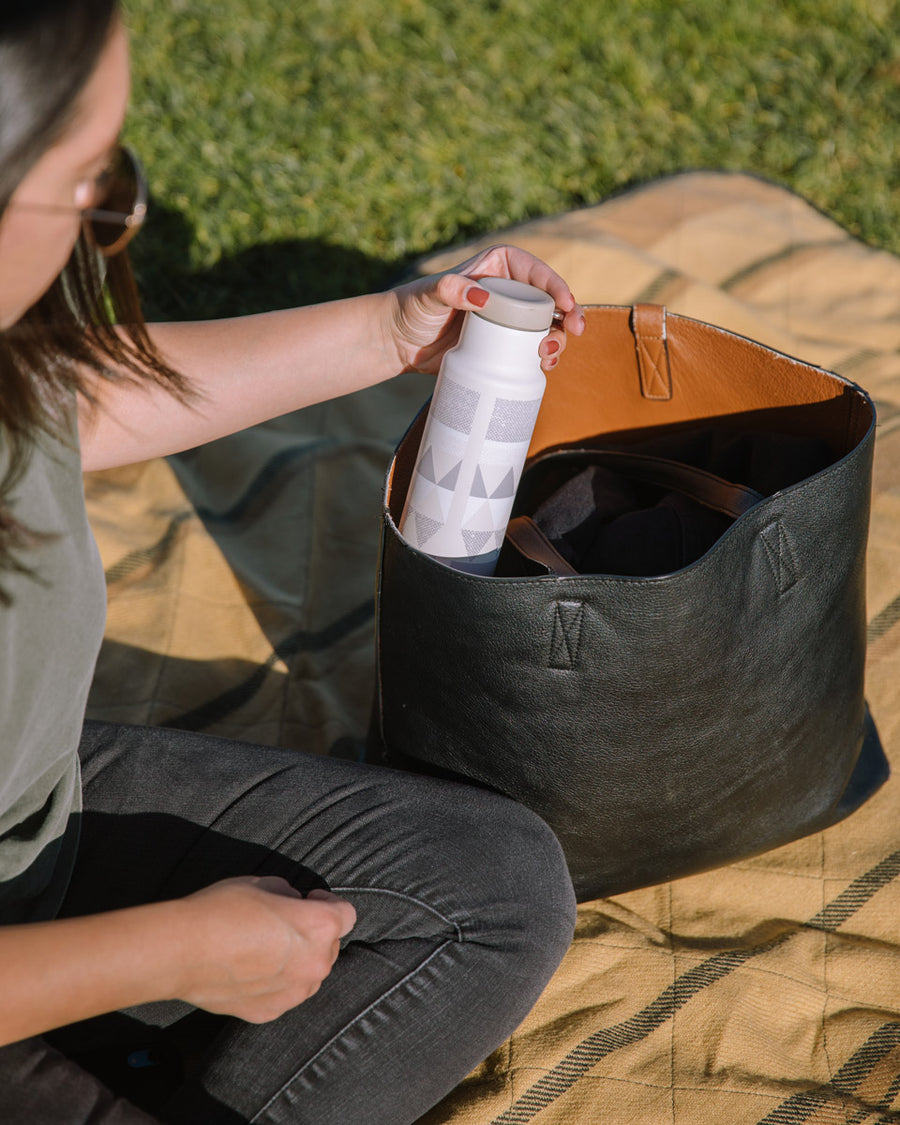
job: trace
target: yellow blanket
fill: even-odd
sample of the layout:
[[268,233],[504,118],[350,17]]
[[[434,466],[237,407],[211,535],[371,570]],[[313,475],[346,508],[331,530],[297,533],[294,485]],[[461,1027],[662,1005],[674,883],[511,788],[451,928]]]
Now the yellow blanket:
[[[769,854],[701,876],[584,905],[572,949],[524,1026],[424,1120],[430,1125],[573,1125],[775,1125],[900,1122],[900,926],[900,787],[894,779],[844,824]],[[366,731],[372,694],[373,594],[382,476],[393,445],[429,392],[429,379],[412,376],[281,419],[185,455],[86,477],[89,511],[107,569],[110,620],[89,706],[91,717],[164,724],[355,757]],[[739,174],[692,173],[659,181],[592,208],[529,223],[501,235],[549,260],[586,304],[655,301],[848,375],[873,394],[879,415],[868,575],[869,631],[868,696],[887,754],[896,764],[900,741],[900,266],[898,259],[860,244],[802,200],[773,185]],[[422,271],[447,267],[495,237],[421,263]]]

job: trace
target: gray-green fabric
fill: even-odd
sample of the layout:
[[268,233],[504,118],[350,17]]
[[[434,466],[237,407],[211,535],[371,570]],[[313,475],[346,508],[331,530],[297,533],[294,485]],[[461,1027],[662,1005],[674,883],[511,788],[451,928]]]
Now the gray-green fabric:
[[0,870],[0,921],[7,923],[51,918],[64,895],[77,836],[77,818],[71,816],[80,809],[80,782],[77,752],[86,700],[104,628],[106,599],[103,571],[85,511],[79,449],[74,434],[68,443],[43,435],[37,440],[26,473],[12,491],[13,512],[29,529],[53,536],[20,555],[34,575],[4,573],[0,579],[13,604],[0,607]]

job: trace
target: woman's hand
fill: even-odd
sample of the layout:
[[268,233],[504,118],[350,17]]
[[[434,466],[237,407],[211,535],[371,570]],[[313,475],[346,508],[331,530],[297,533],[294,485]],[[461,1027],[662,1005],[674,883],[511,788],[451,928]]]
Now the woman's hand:
[[0,1044],[10,1043],[107,1012],[156,1000],[183,999],[208,1010],[259,1023],[272,1019],[311,996],[330,971],[339,951],[339,939],[351,930],[357,917],[351,904],[323,890],[313,890],[305,900],[284,879],[244,877],[222,881],[186,897],[80,917],[31,924],[0,926],[0,988],[5,1002],[0,1008]]
[[543,262],[524,250],[508,246],[495,246],[481,252],[448,272],[416,280],[390,291],[395,300],[388,329],[391,342],[400,359],[402,369],[437,374],[443,354],[457,342],[462,320],[461,312],[480,309],[478,278],[495,276],[510,278],[530,284],[549,293],[564,316],[560,327],[554,326],[541,343],[539,350],[544,370],[552,370],[565,347],[566,331],[579,335],[585,330],[583,311],[562,278]]
[[208,1011],[235,1016],[254,1024],[272,1020],[312,996],[330,972],[339,952],[339,940],[351,930],[357,917],[351,904],[324,890],[313,890],[306,899],[279,877],[248,877],[224,880],[180,900],[186,925],[182,931],[184,977],[177,996]]

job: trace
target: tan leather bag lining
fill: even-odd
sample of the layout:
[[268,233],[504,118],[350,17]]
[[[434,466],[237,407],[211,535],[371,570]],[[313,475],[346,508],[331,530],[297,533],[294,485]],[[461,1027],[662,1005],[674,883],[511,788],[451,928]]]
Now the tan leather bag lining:
[[[586,309],[587,330],[582,337],[570,337],[558,367],[550,376],[530,448],[532,457],[551,449],[602,443],[620,444],[646,437],[648,432],[694,427],[700,422],[821,437],[830,445],[836,460],[848,453],[864,436],[872,422],[872,412],[860,395],[837,376],[710,325],[667,313],[660,305],[631,307],[593,306]],[[393,465],[388,486],[388,504],[395,523],[400,517],[425,421],[424,411],[404,440]]]

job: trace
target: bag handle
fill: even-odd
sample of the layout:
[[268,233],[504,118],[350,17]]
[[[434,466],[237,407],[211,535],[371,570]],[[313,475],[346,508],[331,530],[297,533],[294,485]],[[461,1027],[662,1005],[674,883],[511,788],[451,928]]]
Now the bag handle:
[[633,479],[667,488],[680,493],[708,508],[730,517],[736,519],[764,499],[762,494],[746,486],[730,482],[707,471],[681,462],[656,456],[609,450],[611,451],[583,451],[591,454],[590,462],[610,467]]
[[[764,499],[762,494],[751,488],[728,481],[704,470],[670,459],[621,451],[585,450],[569,450],[553,454],[554,459],[584,460],[591,464],[604,465],[617,470],[624,476],[650,484],[661,486],[680,493],[708,508],[735,520]],[[571,577],[580,573],[560,554],[532,518],[528,515],[515,517],[508,525],[506,538],[521,555],[547,568],[550,573]]]
[[574,576],[579,573],[556,549],[545,534],[530,516],[524,515],[513,518],[508,524],[505,539],[524,557],[547,568],[549,573],[564,576]]

